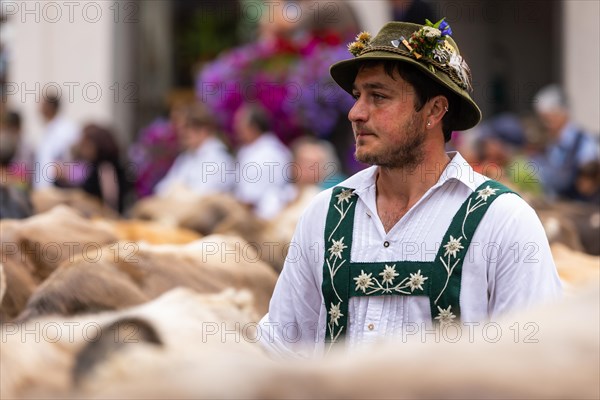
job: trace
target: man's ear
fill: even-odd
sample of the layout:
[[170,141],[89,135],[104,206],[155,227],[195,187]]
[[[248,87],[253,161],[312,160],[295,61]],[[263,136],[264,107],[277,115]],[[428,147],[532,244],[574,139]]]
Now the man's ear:
[[433,129],[434,127],[441,126],[444,115],[448,112],[449,108],[449,103],[446,97],[441,95],[439,95],[432,98],[428,101],[426,105],[427,109],[427,129]]

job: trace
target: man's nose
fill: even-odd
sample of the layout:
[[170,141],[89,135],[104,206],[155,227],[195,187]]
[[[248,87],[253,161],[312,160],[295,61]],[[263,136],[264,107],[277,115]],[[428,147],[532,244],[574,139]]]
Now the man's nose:
[[352,107],[349,112],[348,117],[351,122],[363,122],[367,120],[368,116],[366,104],[359,98]]

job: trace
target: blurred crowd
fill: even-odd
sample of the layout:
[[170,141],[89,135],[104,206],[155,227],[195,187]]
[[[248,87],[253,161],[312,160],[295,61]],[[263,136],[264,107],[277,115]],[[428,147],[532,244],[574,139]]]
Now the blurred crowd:
[[[348,56],[346,44],[358,30],[357,18],[345,2],[338,2],[340,17],[334,23],[310,18],[294,24],[280,17],[259,25],[256,40],[225,52],[204,66],[198,75],[195,99],[179,98],[169,103],[167,117],[158,117],[138,133],[131,144],[124,146],[128,132],[114,132],[111,127],[92,122],[80,127],[65,117],[60,98],[47,94],[40,103],[39,114],[44,123],[43,132],[24,132],[19,110],[7,109],[3,103],[0,112],[0,174],[2,195],[0,217],[21,218],[31,214],[30,191],[41,191],[49,188],[80,189],[121,215],[127,216],[128,210],[146,196],[167,197],[184,189],[200,196],[219,193],[230,194],[261,218],[267,220],[275,218],[282,209],[311,193],[340,183],[344,177],[364,167],[353,160],[353,136],[346,117],[353,99],[333,84],[327,70],[331,63]],[[540,199],[548,203],[563,201],[598,204],[600,197],[600,171],[598,135],[584,130],[572,117],[567,98],[559,85],[550,85],[541,89],[532,100],[530,114],[525,116],[505,113],[492,116],[469,132],[455,133],[448,150],[458,150],[477,171],[507,185],[529,200]],[[392,1],[395,19],[420,22],[433,11],[424,1]],[[337,91],[322,90],[290,100],[289,90],[336,87]],[[282,83],[262,91],[261,81]],[[249,87],[257,89],[251,102],[246,92]],[[31,137],[40,138],[34,146],[26,141]]]
[[[169,121],[155,121],[126,152],[121,148],[115,134],[110,127],[92,123],[79,127],[61,115],[60,98],[48,96],[40,106],[40,114],[45,123],[41,141],[35,148],[26,142],[19,113],[7,110],[2,116],[0,139],[1,182],[3,193],[1,218],[21,218],[32,214],[27,198],[30,191],[41,191],[49,187],[62,188],[77,188],[96,198],[115,211],[124,215],[137,200],[149,196],[168,196],[182,189],[201,196],[218,193],[229,193],[263,219],[270,219],[310,188],[325,189],[342,180],[341,169],[335,150],[329,142],[310,136],[299,137],[290,146],[284,145],[271,130],[271,120],[266,110],[258,104],[248,103],[240,106],[234,117],[234,136],[232,141],[222,133],[213,115],[200,102],[176,103],[171,111]],[[163,137],[148,140],[157,124],[162,126]],[[148,162],[133,162],[141,157]],[[167,146],[174,140],[175,146]]]
[[562,201],[574,201],[596,204],[600,203],[600,164],[598,135],[586,131],[573,120],[566,95],[559,85],[551,84],[540,89],[532,100],[532,114],[523,117],[510,113],[502,113],[485,120],[473,130],[457,137],[451,142],[472,165],[475,170],[512,188],[529,200]]
[[[40,104],[40,115],[45,123],[40,142],[35,148],[26,142],[19,113],[5,109],[1,117],[0,152],[2,191],[10,194],[2,199],[2,217],[27,216],[27,194],[29,190],[41,190],[50,186],[62,188],[79,188],[98,199],[119,213],[123,213],[139,199],[150,195],[165,196],[183,187],[197,194],[230,193],[264,219],[273,218],[284,207],[295,199],[308,187],[327,188],[343,180],[342,168],[331,143],[306,134],[287,146],[271,131],[271,117],[265,108],[256,103],[241,104],[233,117],[233,138],[224,135],[214,115],[200,102],[177,103],[173,105],[169,120],[155,123],[145,130],[127,152],[121,148],[112,128],[91,123],[79,128],[61,114],[60,98],[48,97]],[[600,167],[598,137],[582,129],[571,117],[567,99],[559,85],[550,85],[541,89],[532,101],[534,113],[524,118],[508,113],[500,114],[486,120],[473,130],[454,137],[450,144],[460,151],[476,170],[513,188],[529,199],[542,198],[547,201],[567,200],[597,204],[600,200]],[[159,134],[153,134],[159,124]]]

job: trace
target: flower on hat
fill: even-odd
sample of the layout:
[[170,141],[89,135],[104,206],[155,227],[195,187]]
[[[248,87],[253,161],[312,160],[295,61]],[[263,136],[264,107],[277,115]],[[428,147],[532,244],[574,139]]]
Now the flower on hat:
[[456,50],[445,38],[452,36],[452,30],[447,22],[443,18],[435,23],[433,23],[427,19],[425,25],[411,35],[407,42],[402,36],[401,40],[391,42],[397,48],[396,44],[403,43],[409,52],[418,60],[423,57],[432,73],[436,73],[436,62],[440,66],[449,67],[452,71],[452,78],[460,87],[472,92],[471,77],[471,72],[469,67],[462,57],[458,54]]
[[442,32],[438,29],[429,26],[425,26],[424,28],[423,26],[423,32],[426,37],[430,38],[434,38],[441,37]]
[[355,56],[358,56],[366,47],[364,43],[359,41],[355,41],[348,44],[348,48],[349,52]]
[[452,31],[449,25],[445,20],[446,19],[442,19],[438,27],[438,28],[441,32],[443,36],[450,36],[452,35]]
[[371,35],[369,32],[363,31],[356,36],[355,41],[348,44],[348,49],[355,57],[359,55],[370,44],[371,40]]
[[411,53],[418,55],[417,59],[421,56],[426,56],[430,58],[441,58],[440,53],[445,51],[445,37],[450,35],[452,32],[448,23],[443,18],[435,23],[433,23],[426,18],[426,25],[412,34],[409,40],[409,43],[412,48]]

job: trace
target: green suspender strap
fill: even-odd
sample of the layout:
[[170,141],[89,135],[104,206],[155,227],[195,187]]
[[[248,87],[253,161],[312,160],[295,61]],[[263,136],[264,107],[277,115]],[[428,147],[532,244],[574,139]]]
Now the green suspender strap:
[[456,322],[460,319],[460,305],[459,301],[461,285],[462,264],[476,229],[490,205],[499,195],[512,192],[507,188],[492,179],[481,184],[466,200],[453,218],[433,262],[403,261],[395,261],[364,263],[351,261],[351,248],[353,241],[353,224],[356,205],[358,198],[352,188],[334,187],[325,226],[325,251],[322,290],[328,313],[325,342],[332,344],[340,341],[347,332],[348,305],[350,297],[358,296],[405,295],[425,295],[429,297],[432,317],[434,324]]

